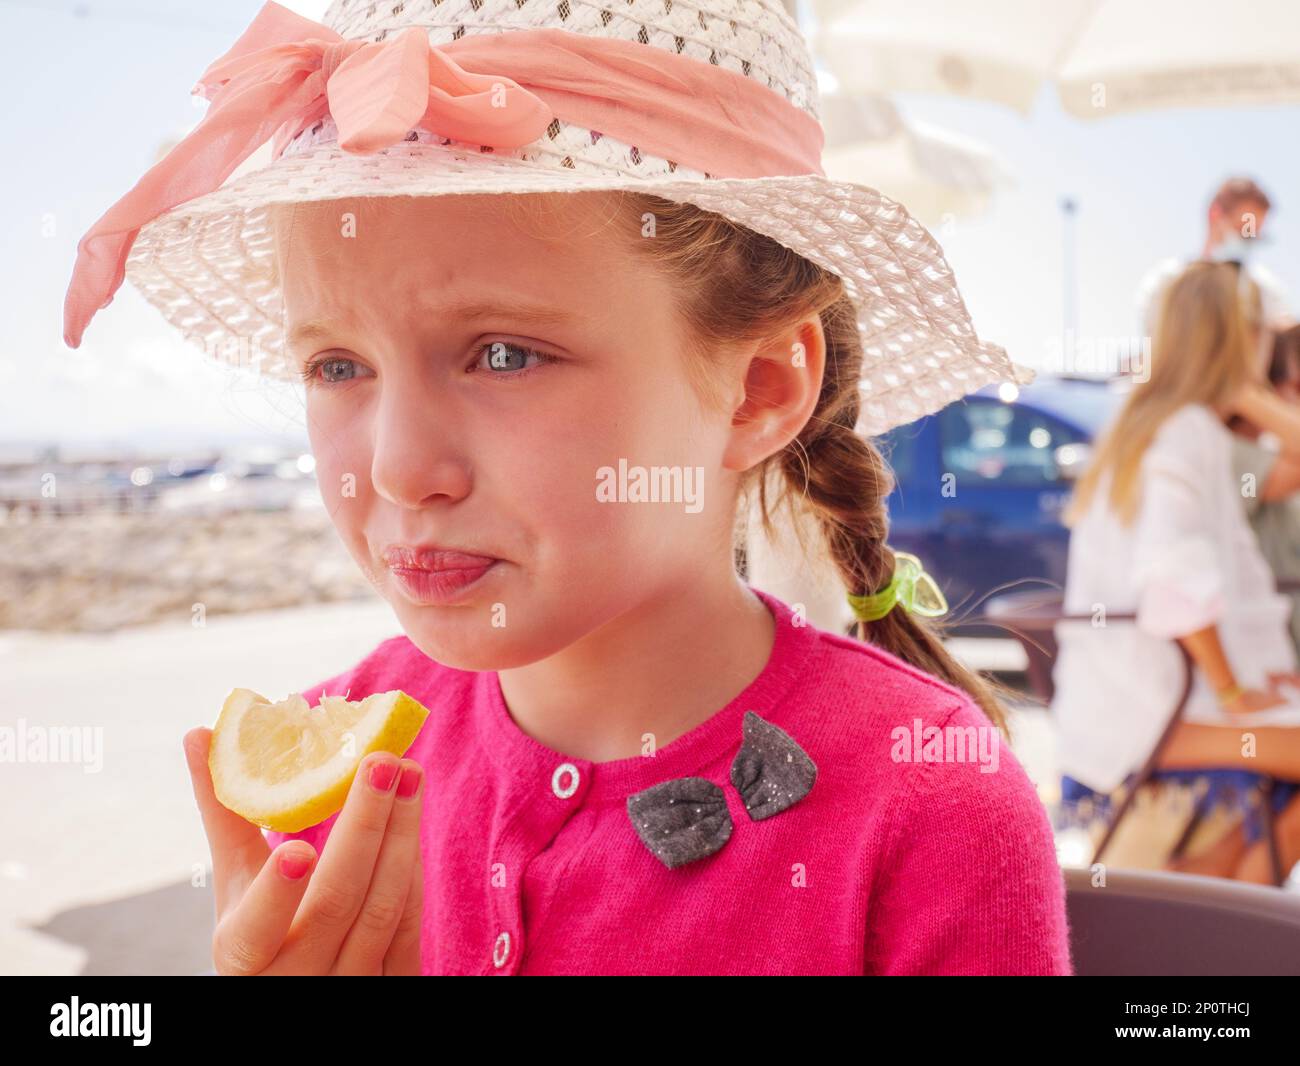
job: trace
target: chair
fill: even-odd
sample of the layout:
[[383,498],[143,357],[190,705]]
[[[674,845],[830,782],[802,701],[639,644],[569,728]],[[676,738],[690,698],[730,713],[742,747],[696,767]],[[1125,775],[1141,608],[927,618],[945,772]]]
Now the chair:
[[[1065,614],[1062,596],[1053,590],[1034,589],[993,598],[987,601],[982,620],[1008,630],[1021,642],[1028,658],[1028,679],[1033,694],[1047,705],[1055,693],[1051,670],[1058,652],[1054,626],[1061,621],[1092,622],[1092,615]],[[1157,771],[1159,759],[1182,718],[1193,685],[1194,661],[1180,642],[1174,641],[1183,660],[1184,678],[1182,689],[1165,727],[1144,764],[1130,780],[1124,798],[1110,816],[1104,833],[1093,854],[1092,862],[1097,863],[1112,840],[1125,816],[1131,811],[1139,793]],[[1261,790],[1261,817],[1268,844],[1274,885],[1282,886],[1289,872],[1283,868],[1273,809],[1274,778],[1264,775]],[[1170,854],[1170,858],[1179,858],[1200,821],[1199,811],[1191,820]],[[1107,613],[1107,621],[1136,621],[1134,613]]]
[[1077,976],[1300,975],[1300,898],[1264,887],[1221,878],[1167,872],[1107,869],[1104,887],[1094,887],[1091,871],[1085,867],[1063,867],[1074,969]]

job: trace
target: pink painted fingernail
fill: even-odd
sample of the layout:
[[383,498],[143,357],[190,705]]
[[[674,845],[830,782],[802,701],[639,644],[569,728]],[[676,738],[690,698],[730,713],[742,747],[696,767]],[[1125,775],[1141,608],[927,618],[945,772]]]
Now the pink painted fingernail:
[[279,865],[282,875],[290,880],[297,880],[303,877],[311,866],[311,859],[290,855],[280,856]]
[[398,764],[390,761],[382,761],[372,766],[369,775],[370,784],[378,792],[382,794],[388,792],[392,786],[397,774]]
[[404,798],[408,798],[415,794],[419,786],[422,774],[421,767],[404,767],[397,789],[397,796]]

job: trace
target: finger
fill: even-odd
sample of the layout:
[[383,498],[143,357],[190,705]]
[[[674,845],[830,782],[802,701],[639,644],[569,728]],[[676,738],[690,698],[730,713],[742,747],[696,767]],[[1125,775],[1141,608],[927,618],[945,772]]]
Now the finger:
[[387,828],[400,764],[398,758],[387,752],[372,752],[361,761],[338,819],[331,832],[328,847],[323,850],[318,871],[313,878],[299,912],[304,949],[311,957],[309,965],[329,967],[334,961],[365,900]]
[[335,966],[336,974],[367,975],[382,973],[386,956],[398,927],[406,917],[406,909],[412,881],[412,869],[419,859],[423,774],[421,767],[414,760],[404,759],[401,763],[401,772],[387,828],[364,903],[346,936]]
[[309,885],[317,857],[315,850],[306,841],[286,841],[275,850],[234,907],[219,922],[213,938],[213,961],[217,973],[223,975],[249,975],[263,972],[275,962],[280,955],[301,901]]
[[221,917],[265,865],[270,849],[259,828],[223,805],[215,795],[208,763],[212,731],[204,726],[190,730],[184,735],[183,745],[194,791],[212,856],[217,916]]
[[424,883],[422,858],[417,854],[405,909],[396,929],[384,961],[384,974],[392,976],[417,976],[422,974],[421,941]]

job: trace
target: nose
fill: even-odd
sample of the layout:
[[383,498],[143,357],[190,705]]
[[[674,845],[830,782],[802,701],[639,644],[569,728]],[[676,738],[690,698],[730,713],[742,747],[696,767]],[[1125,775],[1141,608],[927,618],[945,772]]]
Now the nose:
[[405,379],[386,388],[377,411],[370,481],[380,497],[401,508],[418,509],[438,501],[455,502],[467,496],[471,488],[472,478],[457,415],[447,397],[435,395],[435,391],[417,380]]

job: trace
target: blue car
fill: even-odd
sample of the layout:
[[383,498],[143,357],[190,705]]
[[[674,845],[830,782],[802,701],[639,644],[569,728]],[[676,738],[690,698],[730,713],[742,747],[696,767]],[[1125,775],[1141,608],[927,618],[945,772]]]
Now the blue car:
[[949,624],[982,612],[984,599],[1017,583],[1017,590],[1043,585],[1064,586],[1069,532],[1061,523],[1061,512],[1069,498],[1073,481],[1087,461],[1094,439],[1122,402],[1122,393],[1103,380],[1044,378],[1027,386],[989,386],[923,419],[891,430],[876,442],[894,470],[897,483],[887,502],[891,523],[890,546],[917,555],[942,588],[951,608]]

